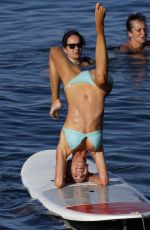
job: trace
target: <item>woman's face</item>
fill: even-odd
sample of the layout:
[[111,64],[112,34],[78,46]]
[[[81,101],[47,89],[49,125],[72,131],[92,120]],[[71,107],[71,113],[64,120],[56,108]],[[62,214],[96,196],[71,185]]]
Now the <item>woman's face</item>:
[[73,177],[74,182],[79,183],[85,181],[87,179],[88,171],[88,166],[85,160],[76,160],[72,162],[71,167],[72,179]]
[[[80,58],[82,50],[82,47],[80,47],[80,42],[81,44],[80,38],[76,35],[72,35],[68,38],[66,46],[64,49],[64,52],[67,54],[68,58],[72,59],[70,60],[75,60]],[[71,45],[74,44],[75,46],[74,48],[70,48],[69,45]]]

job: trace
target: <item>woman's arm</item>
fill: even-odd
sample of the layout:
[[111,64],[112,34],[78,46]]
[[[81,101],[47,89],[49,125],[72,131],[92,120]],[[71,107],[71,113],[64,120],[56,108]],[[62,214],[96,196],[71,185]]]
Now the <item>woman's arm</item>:
[[109,178],[108,174],[107,167],[105,159],[103,147],[100,147],[102,148],[98,151],[94,152],[90,152],[90,153],[96,164],[96,166],[98,171],[98,175],[89,175],[89,181],[94,183],[97,184],[105,186],[109,183]]

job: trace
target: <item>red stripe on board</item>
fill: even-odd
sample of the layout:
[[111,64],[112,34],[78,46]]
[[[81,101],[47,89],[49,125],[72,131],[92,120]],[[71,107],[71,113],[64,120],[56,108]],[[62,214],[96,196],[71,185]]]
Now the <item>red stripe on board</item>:
[[149,203],[139,202],[129,202],[123,203],[120,202],[116,203],[108,203],[92,204],[78,205],[70,207],[67,207],[67,209],[68,209],[80,212],[92,214],[109,214],[113,215],[118,214],[129,214],[134,212],[138,212],[142,213],[146,212],[150,212],[150,205]]

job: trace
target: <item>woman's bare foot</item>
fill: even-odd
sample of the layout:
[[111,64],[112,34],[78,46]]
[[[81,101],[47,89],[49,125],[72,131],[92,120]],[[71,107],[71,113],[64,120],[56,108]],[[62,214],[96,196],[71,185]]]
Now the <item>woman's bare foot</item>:
[[100,3],[96,3],[95,10],[95,17],[96,29],[97,33],[103,30],[104,26],[104,22],[105,14],[106,10],[105,9]]
[[59,111],[58,111],[61,107],[62,106],[60,101],[58,98],[56,101],[52,103],[50,110],[50,115],[53,119],[57,119],[59,114]]

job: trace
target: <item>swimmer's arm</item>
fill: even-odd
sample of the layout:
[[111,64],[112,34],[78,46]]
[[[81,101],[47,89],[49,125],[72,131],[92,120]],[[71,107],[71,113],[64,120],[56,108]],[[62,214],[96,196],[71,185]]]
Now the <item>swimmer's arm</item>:
[[89,57],[84,57],[80,59],[80,66],[85,67],[93,65],[95,65],[95,60]]

